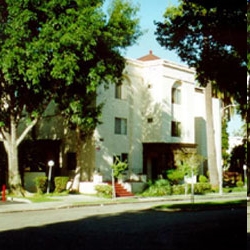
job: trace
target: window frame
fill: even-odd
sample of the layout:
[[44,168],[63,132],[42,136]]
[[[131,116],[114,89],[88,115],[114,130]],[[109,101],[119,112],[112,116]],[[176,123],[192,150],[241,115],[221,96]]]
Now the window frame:
[[174,137],[181,137],[182,130],[181,127],[181,122],[179,121],[172,121],[171,124],[171,136]]
[[125,118],[115,117],[114,126],[114,133],[117,135],[127,135],[127,119]]
[[172,104],[176,104],[180,105],[181,103],[181,90],[179,86],[173,86],[172,89]]

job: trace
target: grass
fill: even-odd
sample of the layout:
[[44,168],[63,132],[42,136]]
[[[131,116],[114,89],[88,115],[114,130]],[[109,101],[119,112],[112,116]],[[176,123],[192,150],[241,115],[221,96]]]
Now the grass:
[[58,201],[60,200],[55,197],[62,196],[67,196],[68,194],[68,192],[64,192],[60,193],[56,193],[42,194],[35,193],[35,194],[25,197],[27,199],[34,203],[49,202]]
[[231,209],[241,207],[245,207],[248,205],[247,204],[246,200],[237,200],[233,201],[223,201],[205,202],[187,203],[169,204],[158,206],[154,208],[155,210],[168,211],[202,211],[206,210],[223,209]]

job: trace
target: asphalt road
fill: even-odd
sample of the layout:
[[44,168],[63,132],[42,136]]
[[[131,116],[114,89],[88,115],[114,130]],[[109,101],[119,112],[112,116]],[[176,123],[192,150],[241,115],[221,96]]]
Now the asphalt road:
[[34,249],[38,250],[57,249],[63,250],[82,249],[86,250],[93,249],[114,249],[121,250],[125,249],[160,250],[185,250],[189,249],[196,250],[209,250],[213,249],[242,250],[246,248],[245,236],[246,214],[246,209],[242,208],[224,209],[211,211],[189,212],[181,212],[157,211],[150,208],[149,204],[145,204],[139,207],[129,204],[125,205],[120,205],[87,207],[53,210],[0,214],[0,250],[11,249]]

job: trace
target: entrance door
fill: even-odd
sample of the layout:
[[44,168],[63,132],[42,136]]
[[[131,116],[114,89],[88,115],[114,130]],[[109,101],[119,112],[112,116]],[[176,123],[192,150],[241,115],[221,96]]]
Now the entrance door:
[[156,180],[158,175],[158,158],[156,157],[152,157],[147,159],[147,167],[146,171],[147,171],[146,173],[149,180]]
[[152,179],[154,180],[158,179],[158,164],[159,166],[158,162],[158,158],[157,157],[153,157],[151,160],[152,164],[151,167],[152,165]]

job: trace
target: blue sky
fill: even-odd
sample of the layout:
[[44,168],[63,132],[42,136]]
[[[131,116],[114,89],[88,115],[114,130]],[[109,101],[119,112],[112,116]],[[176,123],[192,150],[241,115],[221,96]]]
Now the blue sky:
[[154,21],[163,21],[163,15],[167,7],[171,5],[177,5],[179,1],[175,0],[138,0],[133,2],[138,4],[140,8],[138,15],[140,22],[141,28],[144,32],[143,36],[139,37],[137,44],[127,49],[125,56],[129,58],[138,58],[147,54],[151,49],[154,54],[164,59],[181,63],[181,61],[178,57],[174,51],[168,51],[164,48],[160,46],[156,40],[156,36],[154,34],[156,27],[154,24]]

